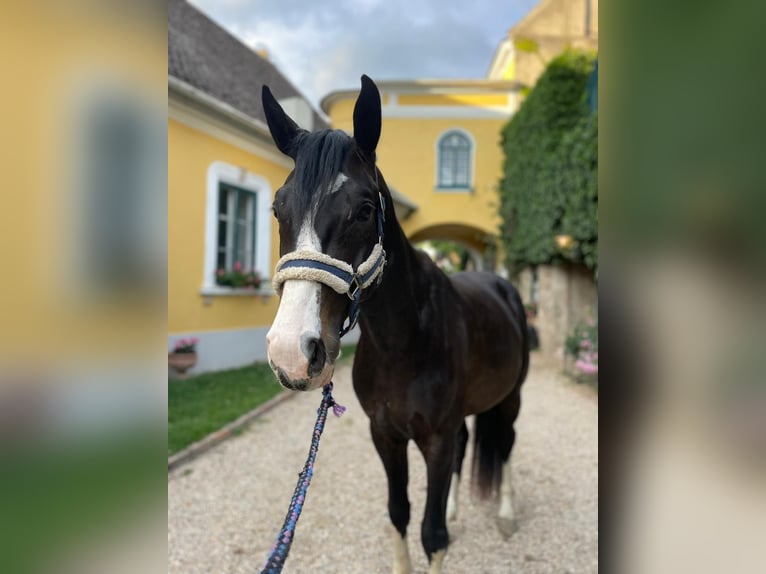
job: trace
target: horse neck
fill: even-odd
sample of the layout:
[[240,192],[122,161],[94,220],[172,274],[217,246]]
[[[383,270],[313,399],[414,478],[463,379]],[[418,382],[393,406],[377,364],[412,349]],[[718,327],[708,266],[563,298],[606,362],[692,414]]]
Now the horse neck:
[[384,244],[387,260],[381,283],[363,303],[360,310],[360,328],[370,336],[382,333],[386,334],[397,333],[396,337],[403,342],[408,334],[415,334],[418,329],[418,311],[429,298],[429,289],[428,270],[423,266],[423,262],[406,237],[397,220],[394,212],[393,201],[385,183],[381,181],[381,186],[385,191],[387,202]]

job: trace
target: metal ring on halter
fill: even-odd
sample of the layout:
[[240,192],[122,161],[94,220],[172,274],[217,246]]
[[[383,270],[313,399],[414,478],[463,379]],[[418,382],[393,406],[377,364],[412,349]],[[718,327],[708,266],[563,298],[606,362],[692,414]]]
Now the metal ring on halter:
[[355,274],[352,279],[348,290],[347,295],[352,301],[355,300],[358,291],[362,289],[359,279],[359,275]]

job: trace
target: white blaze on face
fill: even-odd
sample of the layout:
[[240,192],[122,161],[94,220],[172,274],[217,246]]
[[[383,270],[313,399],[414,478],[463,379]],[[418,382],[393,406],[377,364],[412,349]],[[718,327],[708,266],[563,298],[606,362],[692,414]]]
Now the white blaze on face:
[[[268,355],[271,364],[283,370],[288,377],[293,380],[308,379],[308,359],[301,349],[301,337],[306,333],[318,338],[321,334],[320,305],[321,284],[312,281],[296,280],[288,280],[283,284],[280,304],[273,324],[267,335]],[[313,218],[310,212],[303,221],[297,241],[296,249],[321,252],[320,242],[313,225]]]
[[335,194],[349,178],[343,173],[339,173],[335,181],[331,187],[329,191],[330,194]]

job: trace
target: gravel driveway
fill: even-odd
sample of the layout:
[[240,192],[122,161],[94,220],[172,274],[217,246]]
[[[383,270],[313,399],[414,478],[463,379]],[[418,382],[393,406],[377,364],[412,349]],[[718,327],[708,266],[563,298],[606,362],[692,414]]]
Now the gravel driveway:
[[[557,366],[533,355],[531,371],[522,393],[522,405],[513,457],[515,507],[519,530],[506,542],[494,526],[497,502],[472,500],[468,480],[461,481],[459,520],[450,525],[451,544],[444,565],[444,574],[535,573],[596,573],[598,565],[598,402],[593,390],[573,384],[557,372]],[[168,573],[258,573],[285,515],[295,483],[306,458],[320,393],[299,394],[263,416],[243,432],[168,474]],[[336,372],[334,397],[348,409],[340,420],[330,414],[320,446],[315,473],[296,533],[296,538],[284,570],[286,574],[332,573],[355,574],[391,572],[391,551],[389,542],[385,474],[369,437],[368,422],[355,397],[350,382],[350,368],[344,365]],[[410,442],[410,498],[413,510],[408,536],[415,573],[427,572],[427,561],[418,538],[425,497],[425,466],[414,444]],[[469,476],[471,455],[469,446],[463,475]]]

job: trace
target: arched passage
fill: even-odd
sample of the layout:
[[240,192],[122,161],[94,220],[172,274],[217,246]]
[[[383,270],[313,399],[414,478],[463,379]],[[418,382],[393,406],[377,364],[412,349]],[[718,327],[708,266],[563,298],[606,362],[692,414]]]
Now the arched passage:
[[470,256],[474,270],[495,270],[496,242],[495,236],[480,228],[460,223],[444,223],[423,228],[407,234],[409,239],[413,243],[418,243],[424,241],[436,241],[445,240],[455,242],[466,249]]

